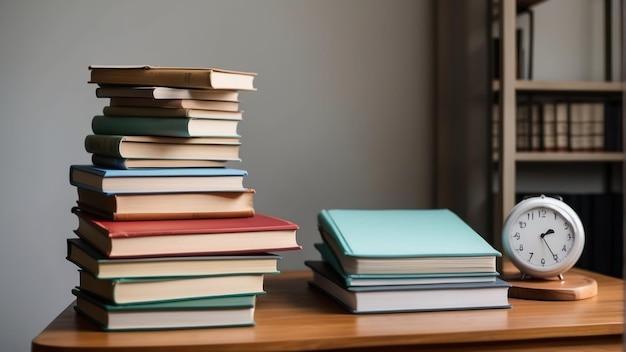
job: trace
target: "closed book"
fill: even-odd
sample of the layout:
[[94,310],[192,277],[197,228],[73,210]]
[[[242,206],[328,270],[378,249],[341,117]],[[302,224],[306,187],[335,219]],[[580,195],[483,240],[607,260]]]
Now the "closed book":
[[229,137],[236,136],[239,120],[214,119],[200,118],[172,117],[110,116],[97,115],[92,118],[92,132],[95,134],[118,135],[145,135],[179,137]]
[[423,274],[496,272],[496,257],[502,255],[450,209],[325,209],[318,213],[319,228],[323,239],[331,248],[339,260],[344,271],[349,274]]
[[169,117],[206,119],[223,120],[242,120],[243,115],[243,111],[231,110],[212,110],[193,108],[188,108],[184,107],[176,108],[147,107],[127,106],[105,106],[103,109],[103,115],[116,117],[118,116],[125,117],[129,116],[138,117],[155,117],[164,118]]
[[110,259],[79,238],[67,239],[67,260],[75,264],[80,268],[90,273],[97,278],[107,279],[114,278],[181,277],[196,276],[262,273],[278,273],[277,263],[281,256],[268,253],[263,253],[243,255],[226,255],[171,257],[137,258],[124,258]]
[[168,192],[197,192],[220,191],[244,191],[243,180],[248,173],[244,170],[225,168],[168,168],[124,170],[103,168],[92,165],[80,165],[76,164],[70,166],[69,180],[71,185],[104,193],[145,193]]
[[114,304],[74,288],[71,292],[77,297],[74,308],[76,312],[92,322],[104,331],[151,330],[178,329],[217,327],[254,325],[254,316],[256,295],[246,295],[226,297],[216,297],[152,303],[120,304]]
[[126,169],[149,168],[172,168],[195,167],[226,167],[227,160],[208,160],[186,159],[155,159],[133,158],[126,158],[95,154],[92,154],[91,158],[93,165],[104,168]]
[[149,193],[127,193],[109,194],[78,187],[77,191],[78,195],[78,207],[82,210],[93,214],[105,219],[117,221],[142,220],[191,219],[214,218],[247,217],[254,215],[254,197],[255,191],[247,188],[243,191],[225,192],[217,192]]
[[117,304],[170,301],[207,297],[216,297],[240,295],[254,295],[264,293],[263,286],[263,274],[249,274],[214,276],[208,276],[148,278],[134,278],[100,279],[85,271],[80,271],[79,280],[79,286],[80,290]]
[[430,284],[458,283],[481,282],[494,282],[499,273],[495,272],[479,273],[454,273],[432,274],[346,274],[335,255],[325,243],[315,243],[314,245],[320,254],[324,262],[331,266],[341,277],[346,286],[376,286],[399,285]]
[[493,282],[471,283],[431,284],[388,286],[346,286],[342,279],[330,266],[323,262],[310,262],[306,263],[313,271],[313,277],[310,283],[336,301],[350,312],[355,313],[378,313],[424,311],[461,310],[505,308],[510,308],[508,297],[509,284],[499,278]]
[[175,108],[179,108],[207,110],[239,111],[239,101],[200,100],[188,99],[162,99],[140,98],[114,97],[110,98],[109,107],[150,107],[166,109]]
[[298,225],[280,218],[257,213],[253,216],[244,218],[231,218],[141,221],[109,221],[85,213],[74,207],[73,212],[78,216],[78,226],[74,233],[109,258],[119,258],[203,255],[254,253],[295,250],[300,249],[296,237]]
[[159,86],[167,87],[184,88],[219,89],[244,90],[255,90],[254,81],[257,73],[213,68],[181,67],[170,67],[143,65],[130,66],[126,65],[89,65],[90,75],[90,82],[102,85]]
[[101,98],[128,97],[133,98],[168,99],[183,99],[206,100],[234,101],[238,101],[240,93],[236,90],[197,89],[190,89],[166,87],[107,86],[96,87],[96,97]]
[[241,143],[239,137],[220,137],[214,138],[206,137],[184,138],[173,137],[139,136],[95,135],[86,135],[84,142],[85,150],[89,153],[118,158],[141,159],[184,159],[207,160],[240,161],[239,151]]

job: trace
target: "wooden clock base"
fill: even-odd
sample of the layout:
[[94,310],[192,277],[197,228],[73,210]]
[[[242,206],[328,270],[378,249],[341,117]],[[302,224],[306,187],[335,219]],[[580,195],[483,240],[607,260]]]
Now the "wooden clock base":
[[597,295],[597,282],[593,279],[580,274],[566,272],[563,276],[562,282],[558,277],[544,279],[526,278],[522,279],[521,273],[512,273],[504,274],[500,277],[512,285],[509,291],[509,297],[534,300],[557,301],[569,301],[587,299]]

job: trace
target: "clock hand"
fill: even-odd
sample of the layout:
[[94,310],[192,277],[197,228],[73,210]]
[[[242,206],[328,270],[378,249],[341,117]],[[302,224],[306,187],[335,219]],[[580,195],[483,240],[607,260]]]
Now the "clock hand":
[[552,255],[554,260],[557,261],[558,256],[554,254],[547,241],[545,238],[546,235],[555,233],[554,232],[554,230],[550,229],[544,233],[542,233],[540,237],[541,237]]

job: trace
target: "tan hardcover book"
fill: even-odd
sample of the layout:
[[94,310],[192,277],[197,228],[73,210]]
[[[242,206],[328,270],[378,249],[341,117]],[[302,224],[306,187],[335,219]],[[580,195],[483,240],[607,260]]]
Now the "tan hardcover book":
[[196,219],[207,218],[248,217],[254,215],[254,189],[235,192],[198,192],[176,193],[140,193],[118,194],[107,194],[83,188],[77,188],[78,196],[78,204],[81,209],[106,219],[118,221],[127,220]]
[[89,83],[95,83],[101,85],[107,85],[158,86],[181,88],[221,89],[240,90],[257,90],[254,86],[254,79],[257,73],[211,68],[179,67],[164,67],[145,65],[92,65],[88,67],[91,72]]

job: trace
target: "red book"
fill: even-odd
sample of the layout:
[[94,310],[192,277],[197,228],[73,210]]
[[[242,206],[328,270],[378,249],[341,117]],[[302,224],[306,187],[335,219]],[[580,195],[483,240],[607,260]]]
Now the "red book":
[[78,216],[78,226],[75,233],[109,258],[121,258],[144,257],[231,254],[296,250],[302,249],[296,239],[296,231],[300,228],[296,224],[286,220],[258,213],[251,217],[177,220],[117,221],[110,221],[90,215],[75,207],[72,211]]

